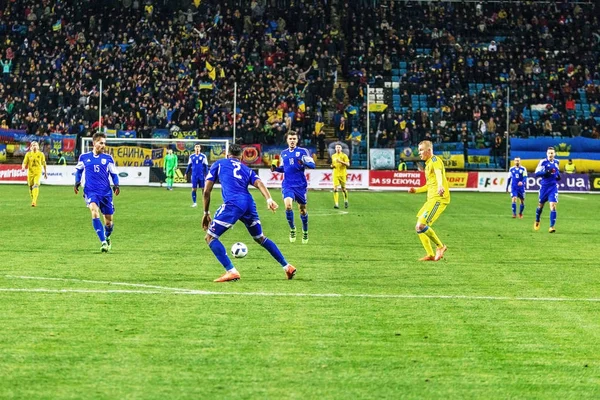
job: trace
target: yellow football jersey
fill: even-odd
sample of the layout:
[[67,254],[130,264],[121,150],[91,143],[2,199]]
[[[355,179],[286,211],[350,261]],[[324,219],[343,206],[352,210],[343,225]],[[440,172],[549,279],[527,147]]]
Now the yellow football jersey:
[[28,170],[28,175],[40,175],[42,171],[42,167],[46,165],[45,155],[40,151],[34,152],[30,151],[26,153],[26,154],[23,162]]
[[347,173],[347,166],[341,163],[337,162],[337,160],[343,161],[344,162],[349,163],[349,159],[347,155],[343,152],[339,154],[335,153],[331,156],[332,158],[333,171],[335,175],[340,175],[345,176]]
[[[450,202],[450,194],[449,185],[446,176],[445,168],[442,159],[434,155],[426,161],[425,171],[427,190],[427,199],[437,199],[446,204]],[[434,170],[441,170],[442,176],[442,184],[445,190],[443,197],[438,194],[438,181]]]

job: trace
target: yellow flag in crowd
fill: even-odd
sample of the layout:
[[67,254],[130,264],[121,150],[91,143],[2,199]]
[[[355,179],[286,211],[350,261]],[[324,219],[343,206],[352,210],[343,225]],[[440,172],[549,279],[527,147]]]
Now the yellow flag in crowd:
[[205,66],[208,72],[208,75],[211,80],[215,80],[216,78],[216,72],[215,67],[213,67],[207,60],[205,63]]

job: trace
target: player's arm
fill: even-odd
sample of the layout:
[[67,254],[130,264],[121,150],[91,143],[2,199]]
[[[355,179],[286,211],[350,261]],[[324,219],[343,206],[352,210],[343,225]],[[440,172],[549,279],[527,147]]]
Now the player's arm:
[[210,210],[210,199],[212,190],[214,186],[214,182],[218,174],[218,162],[215,162],[211,167],[206,177],[205,186],[203,192],[203,203],[204,211],[202,221],[202,229],[206,231],[211,223]]
[[207,158],[208,157],[203,157],[203,163],[202,161],[203,167],[203,176],[206,177],[208,173],[209,169]]
[[284,172],[284,168],[283,166],[279,166],[279,159],[274,158],[271,162],[271,171],[274,172],[278,172],[282,173]]
[[186,168],[185,175],[188,175],[192,168],[192,160],[191,155],[188,160],[187,166]]
[[278,208],[278,204],[272,199],[269,191],[261,180],[257,177],[254,179],[253,186],[257,188],[261,193],[266,200],[267,202],[267,206],[270,210],[274,212]]
[[536,168],[535,172],[535,176],[537,177],[541,177],[548,176],[548,172],[544,163],[544,160],[541,160]]
[[510,191],[509,190],[510,185],[512,180],[512,175],[510,171],[511,170],[509,170],[507,178],[506,192]]
[[442,173],[442,169],[440,168],[436,168],[434,165],[433,170],[434,174],[435,172],[435,179],[437,180],[438,186],[438,195],[443,196],[446,191],[444,187],[444,183],[443,178],[444,180],[444,176]]
[[108,165],[108,170],[112,180],[113,184],[113,191],[117,197],[120,193],[120,190],[118,172],[115,165],[114,161],[111,156]]
[[28,168],[29,160],[29,152],[27,152],[24,158],[22,165],[22,169],[26,169]]
[[409,193],[422,193],[427,192],[427,185],[423,185],[425,186],[417,187],[412,187],[408,189]]
[[303,155],[301,159],[304,166],[309,168],[312,169],[316,168],[316,164],[313,158],[309,153],[308,150],[304,149],[305,153],[305,155]]
[[80,184],[81,186],[81,181],[84,169],[84,164],[81,155],[76,166],[75,167],[75,176],[74,193],[78,195]]
[[48,179],[47,170],[47,165],[45,157],[45,156],[42,152],[42,164],[44,172],[44,175],[45,179]]

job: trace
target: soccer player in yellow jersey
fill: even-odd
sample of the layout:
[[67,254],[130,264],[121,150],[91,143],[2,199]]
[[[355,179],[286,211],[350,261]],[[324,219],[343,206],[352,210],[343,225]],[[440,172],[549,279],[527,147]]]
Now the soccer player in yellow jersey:
[[30,145],[30,151],[26,153],[22,166],[22,169],[28,169],[28,175],[27,180],[29,188],[30,196],[32,200],[31,206],[36,208],[39,192],[39,188],[42,171],[42,166],[45,178],[47,180],[47,167],[44,153],[40,151],[38,142],[34,141]]
[[331,168],[333,169],[333,184],[334,208],[339,210],[339,198],[338,187],[341,187],[342,192],[343,192],[345,208],[348,208],[348,192],[346,188],[347,168],[350,164],[348,156],[342,152],[342,146],[338,143],[335,147],[335,152],[332,156]]
[[[442,259],[447,247],[441,241],[431,227],[431,226],[440,216],[450,202],[450,194],[444,165],[441,159],[433,154],[433,146],[431,141],[422,141],[418,147],[420,158],[425,161],[425,168],[426,184],[418,188],[413,187],[409,189],[409,193],[418,193],[427,192],[427,201],[417,214],[417,218],[416,231],[427,253],[420,261],[438,261]],[[431,243],[432,241],[436,246],[436,250],[434,253]]]

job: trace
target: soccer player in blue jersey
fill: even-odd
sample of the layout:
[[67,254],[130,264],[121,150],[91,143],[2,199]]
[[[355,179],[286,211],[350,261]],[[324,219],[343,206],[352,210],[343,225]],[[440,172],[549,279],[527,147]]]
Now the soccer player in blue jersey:
[[287,221],[290,227],[290,233],[289,238],[290,242],[296,242],[296,229],[294,219],[293,204],[294,200],[298,203],[303,232],[302,243],[304,244],[308,243],[308,223],[307,200],[307,191],[308,185],[305,173],[306,168],[314,169],[316,165],[308,150],[304,148],[297,147],[298,141],[298,137],[297,133],[293,131],[289,131],[286,135],[286,140],[289,147],[281,153],[279,161],[280,166],[276,165],[278,161],[274,160],[270,170],[284,173],[284,179],[282,183],[282,195],[283,195]]
[[[76,167],[74,192],[78,195],[83,174],[85,181],[83,190],[86,203],[91,212],[93,228],[96,232],[101,243],[101,252],[108,252],[111,248],[111,236],[114,226],[113,216],[115,210],[113,202],[112,194],[119,195],[120,191],[118,174],[112,155],[104,154],[106,143],[106,134],[99,132],[93,135],[93,150],[80,156]],[[105,226],[103,226],[100,218],[100,214],[104,215]],[[109,175],[112,180],[113,185],[112,192],[109,177]]]
[[550,206],[550,222],[549,233],[555,233],[555,226],[557,215],[556,206],[558,202],[558,182],[561,178],[559,171],[559,161],[555,159],[555,152],[554,148],[550,147],[547,150],[547,158],[540,160],[540,161],[535,171],[535,177],[541,177],[539,196],[539,203],[536,212],[536,219],[534,225],[534,229],[537,231],[540,227],[540,219],[543,208],[546,202],[549,202]]
[[[241,162],[242,154],[242,147],[233,143],[229,148],[229,153],[227,158],[216,161],[211,167],[206,179],[206,183],[203,195],[204,214],[202,221],[202,228],[207,232],[205,240],[213,253],[226,270],[225,274],[218,278],[215,282],[235,281],[240,279],[240,275],[232,263],[225,248],[219,238],[239,220],[245,225],[249,233],[256,242],[266,249],[283,268],[288,279],[292,279],[296,273],[296,268],[287,262],[275,243],[264,235],[254,200],[248,189],[248,185],[252,185],[258,189],[266,200],[267,207],[274,212],[278,207],[277,203],[273,201],[268,190],[258,177],[255,172]],[[223,203],[214,214],[214,220],[211,220],[209,208],[213,186],[216,179],[220,181]]]
[[192,207],[197,207],[197,189],[199,186],[202,191],[205,185],[205,178],[208,172],[208,164],[206,156],[201,153],[201,145],[197,144],[194,147],[194,153],[189,156],[188,164],[186,170],[186,175],[191,172],[192,193],[192,198],[193,202]]
[[510,186],[512,206],[512,218],[517,218],[517,198],[520,202],[518,218],[522,219],[525,205],[525,191],[527,176],[528,176],[526,168],[521,165],[521,161],[519,157],[515,157],[514,162],[514,166],[509,169],[508,178],[506,189],[507,193]]

